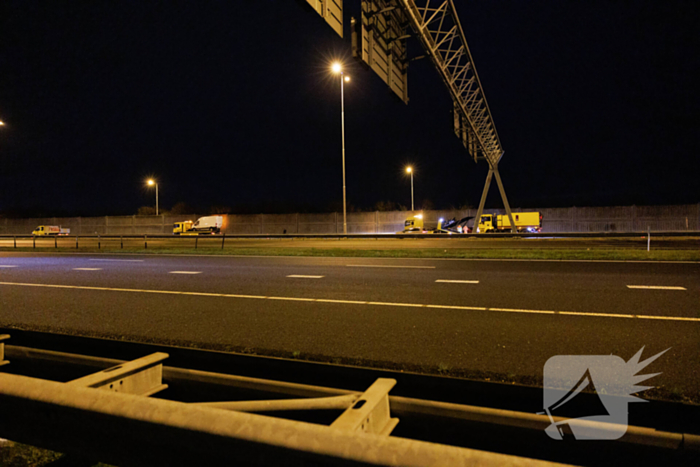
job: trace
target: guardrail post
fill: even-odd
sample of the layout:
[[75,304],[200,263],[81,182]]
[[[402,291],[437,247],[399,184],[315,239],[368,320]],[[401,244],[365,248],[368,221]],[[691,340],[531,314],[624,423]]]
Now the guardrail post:
[[101,241],[99,233],[98,235],[98,250],[102,249],[101,248]]
[[54,237],[55,243],[55,248],[57,248],[57,237],[58,236]]
[[225,235],[225,231],[222,236],[222,241],[221,248],[222,250],[224,249]]
[[120,248],[123,249],[123,238],[120,234]]
[[36,246],[36,239],[35,241],[36,237],[34,236],[32,237],[33,241],[33,247],[35,250]]
[[648,229],[647,248],[648,253],[650,250],[650,226],[648,226]]
[[390,410],[388,393],[396,383],[395,379],[379,378],[365,391],[355,403],[341,414],[330,426],[334,428],[346,431],[359,431],[378,434],[388,436],[398,423],[400,419],[391,417]]
[[147,236],[145,233],[144,238],[145,249],[147,249]]
[[162,383],[162,361],[169,357],[167,353],[157,352],[147,356],[131,361],[70,381],[65,384],[138,395],[149,396],[166,389],[167,385]]
[[197,249],[198,245],[198,234],[195,238],[195,249]]
[[16,237],[17,236],[13,236],[13,241],[15,250],[17,248]]
[[76,235],[76,249],[78,249],[79,245],[79,236]]
[[10,362],[4,359],[4,345],[3,341],[10,338],[10,335],[6,334],[2,334],[1,336],[0,334],[0,366],[7,365],[5,364],[11,363]]

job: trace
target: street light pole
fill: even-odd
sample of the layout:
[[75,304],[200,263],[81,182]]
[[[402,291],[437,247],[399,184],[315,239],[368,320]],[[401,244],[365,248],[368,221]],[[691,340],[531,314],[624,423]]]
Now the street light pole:
[[345,168],[345,143],[344,120],[344,78],[342,70],[340,74],[341,80],[341,128],[342,150],[342,165],[343,187],[343,233],[347,235],[347,226],[346,203],[346,191]]
[[150,186],[154,186],[155,184],[156,194],[156,216],[160,215],[159,214],[159,210],[158,191],[158,183],[153,179],[149,179],[146,183]]
[[343,188],[343,233],[347,235],[347,221],[346,198],[345,164],[345,142],[344,119],[344,82],[349,81],[349,77],[344,75],[341,64],[338,62],[333,63],[331,68],[333,72],[340,75],[341,89],[341,132],[342,154],[342,166]]
[[411,211],[414,211],[414,198],[413,179],[413,174],[412,167],[407,167],[406,171],[410,174],[411,180]]

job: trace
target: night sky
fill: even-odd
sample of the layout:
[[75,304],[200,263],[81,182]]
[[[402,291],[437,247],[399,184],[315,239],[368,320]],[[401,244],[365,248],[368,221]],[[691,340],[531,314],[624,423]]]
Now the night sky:
[[[442,208],[477,207],[488,166],[474,163],[452,131],[451,98],[429,59],[410,62],[408,81],[410,104],[401,103],[378,77],[351,58],[350,16],[358,16],[359,0],[345,0],[345,39],[341,39],[318,15],[296,0],[223,1],[89,0],[1,0],[0,5],[0,119],[7,125],[0,128],[0,215],[132,215],[142,206],[154,205],[154,193],[144,185],[149,175],[158,178],[161,209],[183,201],[199,213],[217,206],[238,213],[342,210],[340,115],[340,84],[328,70],[332,59],[343,59],[352,81],[345,86],[347,194],[351,209],[371,210],[379,200],[410,205],[410,180],[404,173],[405,165],[414,165],[416,205]],[[690,1],[542,1],[454,0],[505,152],[499,167],[512,207],[540,207],[700,203],[700,146],[700,5]],[[409,57],[424,55],[416,40],[408,42]],[[494,186],[486,207],[502,207]]]

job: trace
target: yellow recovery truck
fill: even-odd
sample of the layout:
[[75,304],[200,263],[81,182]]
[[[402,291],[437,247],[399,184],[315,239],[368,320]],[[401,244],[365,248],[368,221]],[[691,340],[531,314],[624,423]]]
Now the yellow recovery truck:
[[445,221],[443,218],[438,219],[436,227],[432,229],[426,229],[422,213],[407,218],[405,222],[405,227],[403,231],[398,233],[435,233],[456,234],[469,233],[471,232],[471,228],[467,226],[468,221],[472,220],[474,216],[466,217],[460,220],[453,219]]
[[[439,219],[435,228],[426,228],[422,213],[407,218],[405,222],[405,227],[403,231],[398,233],[432,233],[465,234],[473,232],[472,224],[474,218],[470,216],[459,220],[453,219],[449,220]],[[498,232],[507,232],[511,231],[510,221],[507,215],[503,215],[483,214],[479,223],[477,233]],[[512,212],[516,228],[518,232],[540,232],[542,216],[539,212]]]
[[70,233],[70,228],[62,228],[61,226],[43,225],[39,225],[33,230],[32,235],[36,236],[40,236],[69,235]]
[[184,233],[191,229],[194,222],[192,220],[188,220],[186,221],[178,222],[174,223],[173,233],[176,235],[179,235]]
[[[518,232],[541,232],[541,227],[542,215],[538,212],[513,212],[512,214],[515,225]],[[512,230],[510,221],[507,215],[501,215],[483,214],[479,223],[477,232],[482,233],[508,231]]]
[[174,223],[173,234],[178,235],[190,235],[213,234],[219,234],[223,225],[223,216],[206,216],[199,218],[195,223],[191,220],[183,221]]

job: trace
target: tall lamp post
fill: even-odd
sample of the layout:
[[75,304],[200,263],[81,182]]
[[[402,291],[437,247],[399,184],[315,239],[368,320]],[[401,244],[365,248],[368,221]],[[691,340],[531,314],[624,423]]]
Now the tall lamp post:
[[156,194],[156,216],[160,215],[159,214],[158,203],[158,183],[153,179],[149,179],[146,183],[150,186],[154,186],[155,184]]
[[414,211],[414,198],[413,179],[413,173],[412,166],[411,168],[410,166],[406,168],[406,172],[410,174],[411,182],[411,210]]
[[342,150],[342,166],[343,188],[343,233],[347,235],[347,225],[346,202],[346,193],[345,170],[345,143],[344,120],[344,82],[347,82],[351,79],[347,76],[345,76],[343,71],[342,66],[339,62],[332,63],[332,72],[340,75],[341,91],[341,128]]

